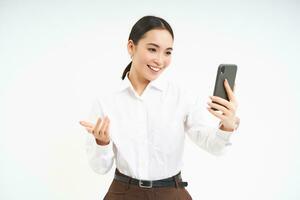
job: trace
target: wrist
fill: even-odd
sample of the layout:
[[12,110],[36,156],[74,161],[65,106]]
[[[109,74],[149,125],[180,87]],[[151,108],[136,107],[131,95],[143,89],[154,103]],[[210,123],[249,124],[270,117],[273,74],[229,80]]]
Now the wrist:
[[220,130],[229,132],[233,132],[235,129],[234,128],[226,127],[225,127],[222,123],[219,127]]
[[105,142],[101,141],[97,139],[95,139],[97,144],[101,146],[104,146],[109,144],[110,142],[111,141]]

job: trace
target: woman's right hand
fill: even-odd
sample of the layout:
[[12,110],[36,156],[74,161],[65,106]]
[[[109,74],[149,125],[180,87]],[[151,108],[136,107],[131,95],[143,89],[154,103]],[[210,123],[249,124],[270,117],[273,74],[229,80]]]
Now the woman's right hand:
[[109,144],[110,141],[109,126],[110,121],[108,117],[106,115],[103,119],[102,121],[99,117],[95,125],[89,122],[81,121],[80,122],[81,125],[85,127],[85,129],[95,137],[97,144],[101,145],[105,145]]

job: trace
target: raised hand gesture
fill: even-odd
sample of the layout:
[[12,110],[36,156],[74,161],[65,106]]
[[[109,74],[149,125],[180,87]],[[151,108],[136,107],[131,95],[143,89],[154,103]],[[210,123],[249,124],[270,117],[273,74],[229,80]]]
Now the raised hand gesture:
[[95,125],[89,122],[81,121],[80,122],[81,125],[85,127],[85,129],[95,137],[97,144],[101,145],[105,145],[109,144],[110,140],[109,127],[110,121],[108,117],[106,115],[103,119],[99,118],[98,118],[96,123]]

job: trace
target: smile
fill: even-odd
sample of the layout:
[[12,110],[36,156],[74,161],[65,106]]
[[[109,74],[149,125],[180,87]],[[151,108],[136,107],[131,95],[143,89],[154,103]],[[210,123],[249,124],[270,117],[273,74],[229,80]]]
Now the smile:
[[155,67],[148,65],[147,64],[148,68],[149,68],[154,71],[157,72],[161,70],[161,68]]

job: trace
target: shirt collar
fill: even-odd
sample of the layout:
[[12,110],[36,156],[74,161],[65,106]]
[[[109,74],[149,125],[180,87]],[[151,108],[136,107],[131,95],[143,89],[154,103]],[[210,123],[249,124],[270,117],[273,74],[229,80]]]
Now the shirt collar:
[[[150,82],[148,87],[152,87],[157,89],[161,91],[164,91],[166,89],[167,83],[166,79],[162,76],[164,75],[162,73],[158,78]],[[119,91],[122,91],[126,89],[131,88],[133,91],[134,89],[128,77],[128,73],[127,73],[124,79],[125,80],[122,80],[120,84]]]

